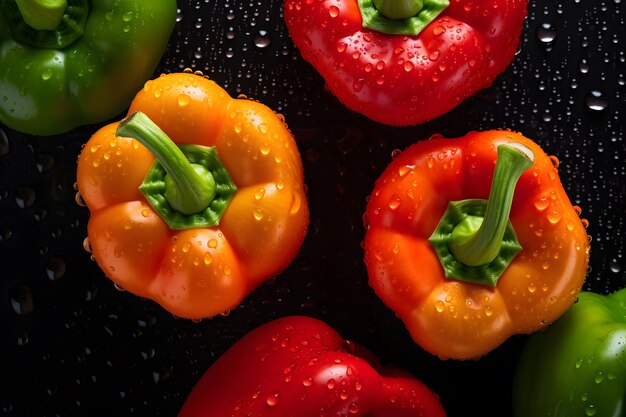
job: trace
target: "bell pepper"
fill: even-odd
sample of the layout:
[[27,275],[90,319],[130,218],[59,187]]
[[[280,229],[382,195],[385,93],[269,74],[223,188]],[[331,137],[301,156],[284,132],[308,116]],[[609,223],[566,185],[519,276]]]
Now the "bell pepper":
[[316,319],[299,316],[289,316],[267,323],[247,334],[218,359],[200,379],[183,405],[178,417],[199,417],[203,416],[222,417],[246,416],[315,417],[361,416],[376,417],[434,417],[445,416],[445,412],[438,399],[428,387],[407,373],[381,367],[371,353],[342,337],[326,324]]
[[327,87],[345,106],[383,124],[404,126],[418,124],[444,114],[481,89],[490,86],[494,80],[511,63],[518,48],[527,6],[527,0],[478,0],[474,1],[422,0],[323,0],[317,1],[285,0],[284,15],[290,35],[301,54],[325,79]]
[[605,296],[589,292],[581,292],[577,301],[563,316],[547,329],[531,336],[523,348],[515,378],[513,399],[515,416],[558,417],[587,417],[624,416],[626,409],[626,288]]
[[281,272],[295,257],[305,237],[309,219],[301,159],[295,142],[283,119],[263,104],[247,99],[233,99],[217,84],[200,75],[185,72],[161,76],[146,83],[131,104],[128,119],[107,125],[94,134],[85,145],[78,159],[77,176],[78,191],[91,213],[88,225],[88,241],[94,258],[107,276],[122,288],[136,295],[154,300],[178,317],[198,319],[226,313],[240,303],[245,296],[265,280]]
[[0,122],[13,129],[35,135],[52,135],[66,132],[78,126],[102,122],[118,115],[126,109],[136,93],[153,74],[165,50],[175,23],[177,9],[175,0],[118,0],[114,2],[107,0],[0,0]]
[[560,181],[554,161],[536,144],[516,132],[498,131],[473,132],[455,140],[437,137],[414,144],[393,160],[376,183],[364,216],[366,234],[364,242],[365,258],[370,284],[377,294],[404,322],[414,340],[427,351],[442,358],[471,359],[486,355],[513,334],[528,334],[544,327],[558,318],[573,303],[582,287],[588,267],[590,245],[578,209],[572,206]]

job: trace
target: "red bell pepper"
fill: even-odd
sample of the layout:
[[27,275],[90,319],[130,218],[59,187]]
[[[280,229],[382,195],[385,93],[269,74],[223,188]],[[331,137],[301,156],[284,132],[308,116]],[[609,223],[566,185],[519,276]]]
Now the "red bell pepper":
[[[188,397],[178,417],[231,417],[235,416],[326,417],[350,416],[385,417],[434,417],[445,416],[445,412],[438,399],[424,384],[409,375],[389,370],[381,370],[358,355],[361,347],[347,341],[326,324],[318,320],[300,316],[289,316],[266,324],[251,332],[233,346],[210,367]],[[365,356],[371,356],[370,352],[364,351]]]
[[320,0],[316,1],[286,0],[284,14],[289,33],[305,60],[309,61],[324,78],[330,91],[347,107],[379,122],[391,125],[415,125],[444,114],[481,89],[489,86],[513,59],[518,46],[527,7],[527,0],[477,0],[473,1],[423,0]]

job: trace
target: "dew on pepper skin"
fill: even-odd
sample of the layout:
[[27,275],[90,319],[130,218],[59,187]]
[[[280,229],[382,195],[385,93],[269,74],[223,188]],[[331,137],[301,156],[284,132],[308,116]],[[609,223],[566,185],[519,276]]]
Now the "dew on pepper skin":
[[83,249],[88,253],[92,253],[91,245],[87,236],[83,241]]
[[312,377],[305,377],[307,378],[303,379],[302,383],[304,387],[309,387],[313,385],[313,381]]
[[216,248],[218,245],[218,241],[215,239],[209,239],[208,243],[207,241],[207,246],[210,248]]
[[391,196],[388,203],[388,207],[392,210],[394,210],[398,208],[401,204],[401,200],[400,197],[394,194],[394,195]]
[[255,220],[259,221],[263,219],[265,215],[265,214],[262,209],[257,208],[255,208],[252,210]]
[[302,205],[302,202],[300,197],[298,193],[294,193],[293,192],[291,205],[289,210],[289,214],[293,215],[297,214],[300,210]]
[[535,200],[534,204],[535,208],[540,211],[544,211],[545,210],[549,207],[550,203],[549,199],[546,197],[539,197]]
[[332,6],[330,7],[329,8],[329,13],[330,17],[334,18],[338,16],[339,14],[339,8],[336,6]]
[[279,401],[279,394],[277,393],[273,393],[273,394],[267,397],[266,400],[266,404],[271,407],[278,405]]
[[179,94],[177,98],[177,102],[179,106],[184,107],[191,103],[191,99],[188,95],[184,94]]
[[336,384],[336,383],[335,379],[332,378],[328,380],[326,386],[329,390],[333,390],[335,388]]

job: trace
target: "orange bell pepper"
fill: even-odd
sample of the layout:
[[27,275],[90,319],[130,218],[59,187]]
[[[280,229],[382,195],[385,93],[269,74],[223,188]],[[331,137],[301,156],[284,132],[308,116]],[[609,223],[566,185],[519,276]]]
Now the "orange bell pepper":
[[102,128],[87,142],[78,159],[77,184],[80,195],[91,212],[88,228],[88,239],[93,256],[104,273],[118,285],[136,295],[154,300],[176,316],[197,319],[226,313],[266,279],[282,271],[295,257],[305,237],[309,219],[301,159],[295,142],[283,119],[263,104],[247,99],[233,99],[221,87],[204,77],[186,72],[161,76],[148,82],[135,98],[129,110],[130,117]]
[[487,354],[514,334],[526,334],[542,329],[562,315],[575,300],[582,287],[587,272],[590,247],[584,225],[563,188],[553,161],[537,144],[517,133],[506,131],[472,132],[459,139],[434,138],[414,144],[395,158],[376,183],[364,217],[367,230],[364,243],[365,257],[370,284],[378,295],[404,322],[414,340],[427,351],[442,358],[471,359]]

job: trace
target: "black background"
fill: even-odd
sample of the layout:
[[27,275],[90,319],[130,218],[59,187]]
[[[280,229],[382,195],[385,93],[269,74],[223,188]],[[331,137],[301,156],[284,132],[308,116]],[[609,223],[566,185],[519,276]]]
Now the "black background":
[[517,360],[527,336],[514,336],[480,361],[442,361],[425,353],[413,343],[401,322],[378,300],[368,285],[361,245],[364,233],[361,217],[374,182],[391,160],[392,152],[437,133],[452,138],[473,130],[508,128],[524,133],[561,161],[560,176],[573,204],[580,206],[592,241],[591,263],[585,289],[607,294],[626,285],[624,250],[626,151],[624,136],[624,20],[621,0],[531,0],[518,55],[506,71],[493,84],[446,115],[418,127],[394,128],[378,124],[344,108],[325,88],[320,75],[302,59],[285,30],[281,1],[179,1],[179,19],[158,72],[180,71],[187,67],[204,72],[234,95],[245,94],[284,114],[303,157],[311,216],[310,230],[299,254],[289,268],[257,289],[229,316],[194,322],[175,318],[154,303],[115,289],[83,248],[89,212],[74,201],[75,164],[82,145],[103,123],[49,138],[30,137],[0,125],[0,414],[15,416],[134,415],[175,416],[199,376],[239,338],[262,323],[293,313],[321,318],[345,336],[370,348],[383,362],[407,369],[438,392],[449,415],[510,416],[512,383]]

